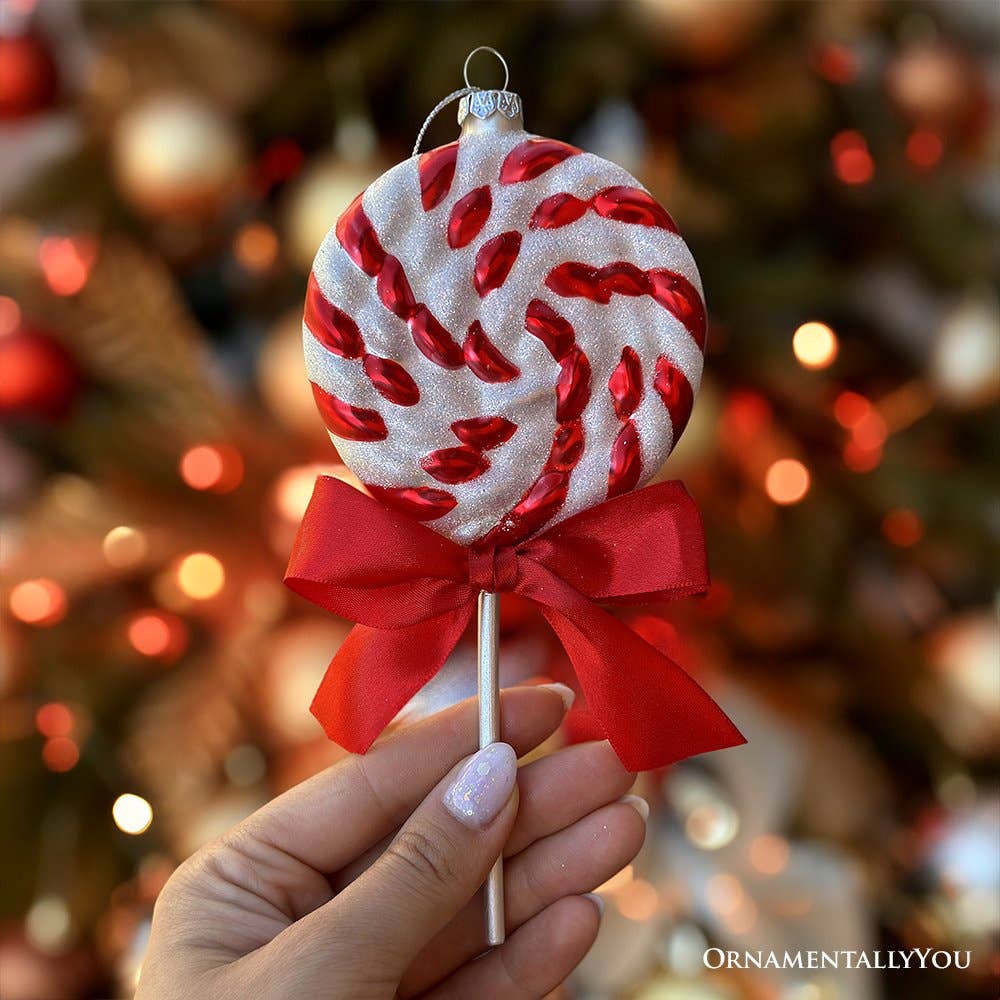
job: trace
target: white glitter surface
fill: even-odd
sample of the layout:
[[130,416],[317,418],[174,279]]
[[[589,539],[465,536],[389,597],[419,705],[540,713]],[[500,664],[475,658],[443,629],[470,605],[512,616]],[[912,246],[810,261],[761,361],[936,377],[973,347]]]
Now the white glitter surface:
[[[313,271],[325,297],[356,320],[369,352],[398,361],[416,381],[422,397],[414,407],[396,406],[377,395],[359,362],[332,355],[304,328],[306,364],[310,379],[348,403],[377,410],[389,434],[383,441],[354,442],[331,435],[345,463],[365,482],[385,486],[427,486],[452,492],[459,502],[453,511],[428,525],[465,545],[486,533],[536,479],[548,455],[555,426],[555,388],[559,367],[541,342],[524,329],[525,311],[532,298],[544,301],[570,322],[592,368],[592,396],[582,416],[586,451],[571,476],[569,495],[555,522],[606,499],[610,448],[621,427],[606,385],[627,344],[641,359],[645,392],[634,416],[643,454],[642,486],[662,466],[674,443],[668,412],[652,387],[655,360],[663,354],[683,371],[695,393],[700,383],[703,356],[684,326],[650,297],[614,295],[607,306],[582,298],[562,298],[544,287],[545,276],[562,262],[577,261],[596,267],[624,260],[643,270],[662,267],[681,274],[702,293],[695,261],[680,237],[660,229],[601,218],[591,211],[572,224],[548,231],[527,228],[534,209],[548,196],[565,191],[583,200],[610,186],[643,187],[622,168],[589,153],[572,156],[530,181],[500,186],[498,174],[507,152],[530,137],[526,132],[474,134],[461,140],[454,179],[447,197],[428,213],[422,208],[416,156],[391,169],[368,188],[362,202],[386,252],[400,258],[417,301],[425,304],[460,345],[475,319],[500,351],[521,369],[521,377],[501,385],[482,382],[469,369],[445,370],[424,357],[416,347],[405,322],[390,312],[377,296],[375,280],[359,269],[340,246],[332,228],[317,254]],[[491,466],[483,475],[462,484],[442,485],[421,469],[419,459],[435,450],[459,445],[449,426],[455,419],[500,414],[519,426],[511,441],[487,453]],[[519,256],[504,284],[481,299],[472,284],[476,253],[486,240],[513,229],[523,235]],[[491,186],[492,210],[482,230],[468,246],[452,251],[445,237],[454,202],[483,184]]]

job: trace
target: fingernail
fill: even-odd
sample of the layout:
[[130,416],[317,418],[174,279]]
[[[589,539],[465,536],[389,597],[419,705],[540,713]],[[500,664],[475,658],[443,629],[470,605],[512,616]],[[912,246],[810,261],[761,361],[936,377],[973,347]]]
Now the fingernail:
[[632,806],[640,815],[644,821],[648,820],[650,809],[648,802],[639,795],[629,794],[622,797],[618,802]]
[[558,694],[563,702],[564,707],[564,711],[568,711],[575,699],[575,693],[571,688],[564,684],[557,682],[543,684],[537,686],[541,689],[548,690]]
[[596,893],[586,893],[581,897],[591,901],[597,909],[600,916],[603,916],[605,909],[605,903],[602,897]]
[[453,783],[444,794],[444,805],[449,812],[465,825],[482,828],[489,824],[502,809],[510,797],[516,780],[517,767],[516,754],[510,745],[503,743],[493,743],[481,749],[463,765]]

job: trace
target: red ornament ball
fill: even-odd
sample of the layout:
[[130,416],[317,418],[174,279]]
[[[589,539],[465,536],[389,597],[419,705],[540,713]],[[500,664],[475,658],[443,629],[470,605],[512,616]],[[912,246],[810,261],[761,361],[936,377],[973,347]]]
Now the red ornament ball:
[[58,83],[56,65],[43,40],[32,34],[10,37],[0,36],[0,120],[9,120],[25,117],[48,108],[55,100]]
[[66,416],[73,407],[80,387],[80,374],[75,360],[61,344],[45,333],[24,327],[0,338],[0,417],[35,417],[47,420],[57,420]]

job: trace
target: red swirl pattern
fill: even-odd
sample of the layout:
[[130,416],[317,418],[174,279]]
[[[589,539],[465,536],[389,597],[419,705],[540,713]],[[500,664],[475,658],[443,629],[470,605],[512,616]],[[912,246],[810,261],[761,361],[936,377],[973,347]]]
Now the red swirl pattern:
[[[552,358],[555,429],[548,455],[533,482],[480,540],[485,546],[515,544],[543,528],[566,503],[572,476],[587,447],[583,416],[594,392],[592,364],[577,337],[573,324],[550,303],[534,297],[524,313],[524,331],[542,344]],[[401,259],[386,251],[359,195],[335,224],[336,240],[356,267],[374,281],[374,294],[384,308],[404,322],[420,355],[443,370],[465,369],[483,384],[503,384],[519,380],[522,371],[491,339],[477,319],[462,333],[447,330],[427,304],[418,300]],[[653,372],[646,372],[635,348],[626,345],[606,384],[615,417],[621,423],[607,459],[607,498],[633,490],[643,477],[643,450],[635,416],[645,395],[647,377],[671,421],[675,442],[688,421],[694,390],[680,367],[664,354],[657,358]],[[558,299],[581,299],[607,306],[615,296],[649,298],[679,322],[703,351],[707,318],[700,293],[685,276],[662,267],[644,269],[624,260],[598,266],[567,259],[547,272],[543,286]],[[326,299],[313,273],[306,288],[305,328],[326,351],[346,361],[358,363],[377,394],[391,405],[411,408],[422,399],[417,378],[399,361],[370,353],[356,318]],[[540,198],[526,225],[530,231],[568,228],[590,213],[611,223],[677,233],[672,217],[642,188],[614,184],[585,199],[563,190]],[[470,483],[492,467],[487,453],[506,444],[518,431],[517,423],[497,413],[465,417],[449,424],[456,443],[416,457],[421,470],[442,486]],[[501,187],[531,183],[582,151],[553,139],[527,138],[508,152],[494,178]],[[357,442],[381,442],[390,435],[384,418],[377,410],[348,403],[313,382],[313,392],[326,426],[334,436]],[[507,229],[476,247],[470,285],[481,300],[503,287],[515,270],[522,249],[522,232]],[[489,184],[480,184],[456,199],[447,213],[444,237],[451,251],[472,248],[491,218],[496,200]],[[434,521],[450,513],[459,502],[453,492],[420,485],[388,487],[369,483],[373,495],[420,520]],[[423,154],[417,162],[421,206],[428,214],[450,198],[458,164],[458,142]]]

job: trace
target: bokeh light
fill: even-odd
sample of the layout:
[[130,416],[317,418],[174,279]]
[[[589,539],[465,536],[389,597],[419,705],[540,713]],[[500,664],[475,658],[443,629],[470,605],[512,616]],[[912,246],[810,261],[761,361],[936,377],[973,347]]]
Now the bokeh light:
[[271,226],[262,222],[251,222],[241,227],[234,238],[233,251],[238,262],[248,271],[258,273],[269,270],[277,260],[279,245],[277,234]]
[[780,505],[790,505],[800,502],[808,493],[810,486],[810,473],[802,462],[796,459],[784,458],[773,462],[767,470],[765,477],[765,490],[770,499]]
[[787,840],[780,836],[765,834],[754,837],[749,846],[749,859],[751,864],[757,871],[767,875],[776,875],[783,871],[787,866],[790,854],[790,848]]
[[59,702],[48,702],[37,709],[35,716],[35,726],[39,733],[48,738],[69,736],[73,732],[74,722],[74,716],[72,711],[66,704]]
[[127,631],[129,641],[136,651],[146,656],[164,659],[173,659],[181,652],[186,644],[187,634],[183,621],[177,616],[170,613],[157,610],[143,611],[134,616],[129,623]]
[[119,796],[115,801],[112,808],[112,814],[115,824],[122,832],[132,835],[138,835],[144,833],[151,825],[153,818],[153,810],[149,802],[141,796],[131,793],[126,793]]
[[137,565],[143,561],[148,551],[148,545],[145,535],[140,531],[130,526],[120,525],[111,529],[105,536],[102,543],[102,550],[105,558],[109,564],[117,568],[127,568]]
[[816,370],[828,367],[836,358],[838,351],[838,341],[832,329],[824,323],[812,321],[798,327],[793,336],[793,350],[796,358],[803,367]]
[[67,602],[64,590],[51,579],[37,578],[19,583],[11,591],[9,597],[9,606],[14,617],[25,623],[37,626],[50,626],[61,620],[65,614]]
[[222,589],[225,583],[225,573],[222,563],[213,555],[202,551],[185,555],[177,564],[176,573],[177,584],[185,595],[196,600],[205,600],[215,597]]
[[887,513],[882,522],[882,531],[887,540],[895,546],[904,548],[914,545],[922,539],[924,532],[923,523],[918,514],[910,508],[895,508]]
[[74,239],[67,237],[48,237],[42,240],[39,249],[39,261],[46,283],[54,294],[61,296],[70,296],[78,293],[86,285],[95,254],[94,246],[87,241]]
[[63,736],[57,736],[47,739],[42,749],[42,758],[45,765],[49,770],[59,773],[66,772],[75,767],[79,760],[79,749],[74,740]]
[[616,894],[615,900],[619,911],[623,916],[632,921],[641,922],[649,920],[659,911],[659,896],[655,887],[648,881],[644,879],[635,879]]
[[860,133],[854,130],[845,130],[838,133],[831,141],[830,147],[834,170],[839,180],[846,184],[857,185],[868,183],[874,176],[875,167],[865,139]]
[[242,482],[243,474],[243,462],[240,453],[233,447],[226,445],[199,444],[189,449],[183,454],[179,464],[179,472],[185,483],[193,489],[223,493],[230,492]]
[[685,823],[685,832],[690,841],[703,850],[719,850],[733,841],[739,830],[739,817],[735,810],[722,800],[696,805],[687,816]]
[[842,391],[837,397],[834,403],[833,413],[835,418],[840,425],[846,429],[850,429],[858,425],[872,411],[872,406],[869,400],[863,396],[853,391]]
[[932,169],[940,160],[944,151],[944,144],[940,134],[930,129],[919,128],[909,134],[906,145],[906,158],[915,166],[922,169]]
[[16,331],[20,327],[22,315],[20,307],[14,299],[8,296],[0,295],[0,337],[6,336]]

